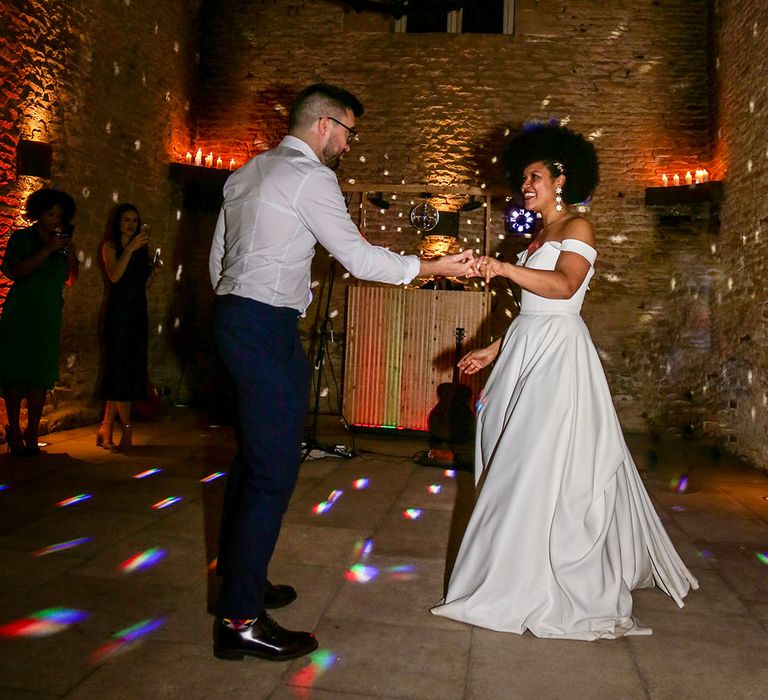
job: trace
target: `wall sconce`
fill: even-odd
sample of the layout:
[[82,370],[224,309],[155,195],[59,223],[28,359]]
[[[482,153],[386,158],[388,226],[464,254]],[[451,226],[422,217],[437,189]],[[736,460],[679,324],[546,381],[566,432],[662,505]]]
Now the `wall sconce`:
[[369,193],[367,196],[367,200],[372,204],[380,209],[386,210],[390,208],[390,203],[383,198],[383,192],[377,192],[373,194]]
[[51,175],[52,159],[53,149],[51,144],[40,142],[21,139],[17,144],[16,157],[16,176],[29,176],[49,179]]
[[483,201],[477,199],[476,195],[471,195],[469,199],[461,208],[461,212],[467,212],[475,210],[483,207]]

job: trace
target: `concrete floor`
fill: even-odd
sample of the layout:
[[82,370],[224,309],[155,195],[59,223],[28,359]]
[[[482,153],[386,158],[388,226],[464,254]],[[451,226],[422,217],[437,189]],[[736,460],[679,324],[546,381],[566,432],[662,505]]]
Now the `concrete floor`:
[[[652,443],[644,436],[630,436],[630,446],[671,536],[702,585],[680,610],[658,589],[635,593],[635,614],[654,629],[653,636],[592,643],[544,640],[490,632],[429,615],[428,608],[441,597],[447,561],[451,562],[473,498],[471,474],[418,466],[411,459],[426,443],[414,438],[356,436],[354,459],[329,458],[306,462],[278,544],[270,579],[295,585],[300,599],[274,616],[286,627],[315,630],[321,649],[312,657],[279,664],[251,659],[238,663],[218,661],[211,654],[209,607],[216,581],[206,568],[213,557],[224,478],[201,484],[201,477],[226,469],[234,448],[231,429],[211,426],[189,409],[176,409],[159,422],[136,425],[137,447],[128,455],[108,453],[94,446],[95,427],[51,434],[46,456],[34,459],[0,458],[0,670],[0,698],[224,698],[346,700],[357,698],[471,699],[548,698],[768,698],[768,478],[732,458],[719,456],[703,445],[670,438]],[[352,444],[335,420],[323,418],[320,438]],[[328,512],[314,515],[313,508],[335,490],[344,491]],[[68,549],[43,554],[43,548],[81,538],[91,538]],[[688,488],[681,494],[670,487],[671,479],[688,474]],[[56,504],[81,493],[92,497],[64,508]],[[183,499],[163,510],[150,507],[169,496]],[[141,480],[131,477],[152,467],[163,470]],[[409,508],[422,510],[415,520],[402,515]],[[369,478],[367,488],[355,489],[354,481]],[[144,562],[124,563],[144,551]],[[373,544],[367,556],[360,551],[368,540]]]

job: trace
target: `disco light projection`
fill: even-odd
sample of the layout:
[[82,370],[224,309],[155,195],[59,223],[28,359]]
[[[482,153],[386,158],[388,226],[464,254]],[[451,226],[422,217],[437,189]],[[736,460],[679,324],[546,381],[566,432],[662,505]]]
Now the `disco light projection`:
[[332,508],[335,503],[343,494],[343,490],[333,490],[329,495],[327,499],[313,506],[312,513],[317,515],[326,513]]
[[378,575],[378,571],[375,567],[359,563],[358,563],[349,568],[344,575],[346,580],[358,583],[367,583],[374,579]]
[[131,557],[120,564],[119,568],[125,573],[132,573],[136,571],[144,570],[150,568],[163,559],[166,555],[166,551],[158,546],[144,551]]
[[403,517],[406,519],[415,520],[420,518],[422,514],[422,510],[415,508],[407,508],[403,513]]
[[152,508],[157,510],[166,508],[182,500],[182,498],[180,497],[175,496],[166,498],[156,503],[151,506]]
[[364,540],[358,540],[355,544],[353,550],[353,557],[364,561],[369,556],[373,549],[373,540],[369,538]]
[[682,512],[688,510],[683,506],[675,505],[677,506],[672,506],[672,510],[678,512]]
[[10,487],[6,484],[0,484],[0,491],[3,491],[8,489]]
[[766,564],[768,565],[768,551],[766,552],[756,552],[756,556],[761,563]]
[[162,469],[158,468],[152,468],[136,474],[131,478],[138,479],[143,479],[158,473],[162,472]]
[[26,618],[14,621],[0,627],[0,637],[44,637],[53,635],[65,630],[72,625],[87,618],[89,614],[81,610],[59,607],[55,607],[39,611]]
[[698,556],[704,559],[711,559],[712,555],[710,551],[708,550],[699,550],[697,554],[698,554]]
[[393,566],[386,570],[392,580],[401,581],[413,580],[418,578],[417,571],[417,567],[414,565],[401,565],[397,566]]
[[166,621],[162,618],[149,618],[118,632],[113,635],[111,640],[95,650],[91,656],[92,662],[98,662],[126,650],[131,644],[161,627]]
[[217,471],[205,477],[200,480],[201,483],[209,483],[218,479],[225,476],[226,472]]
[[63,500],[56,504],[59,507],[67,507],[92,498],[92,494],[80,494]]
[[302,697],[310,698],[311,694],[311,689],[319,678],[330,668],[335,664],[338,658],[330,649],[318,649],[309,656],[309,665],[300,670],[295,673],[289,682],[291,685],[300,686],[293,690]]
[[356,479],[353,483],[353,488],[357,490],[362,490],[368,488],[370,482],[369,478],[363,477],[365,478],[360,478]]
[[83,537],[44,547],[32,553],[33,556],[38,557],[74,548],[92,540],[94,538],[88,537]]
[[439,494],[442,490],[442,486],[438,484],[432,484],[428,486],[428,492],[433,495]]
[[444,472],[444,476],[450,478],[455,478],[456,472],[457,471],[453,470],[446,469]]
[[688,476],[684,474],[677,478],[672,479],[669,484],[670,489],[678,493],[683,493],[687,490],[689,483]]

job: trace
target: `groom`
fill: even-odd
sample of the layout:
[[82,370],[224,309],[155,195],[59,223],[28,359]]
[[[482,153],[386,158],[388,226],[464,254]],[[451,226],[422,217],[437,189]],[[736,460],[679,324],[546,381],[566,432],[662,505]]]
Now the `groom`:
[[473,257],[471,250],[427,262],[368,244],[352,222],[334,172],[356,138],[356,118],[363,114],[363,104],[350,92],[332,85],[314,83],[299,94],[290,110],[289,133],[276,148],[255,157],[228,178],[210,253],[209,268],[214,291],[213,331],[215,348],[236,387],[238,454],[232,465],[225,492],[217,572],[223,578],[214,627],[214,655],[220,659],[241,660],[245,654],[271,660],[293,659],[318,648],[313,633],[283,629],[265,610],[286,605],[295,599],[296,591],[288,585],[274,586],[267,579],[267,569],[298,474],[300,449],[308,401],[309,367],[297,329],[297,320],[312,302],[309,289],[311,260],[318,242],[358,279],[403,285],[418,276],[461,276],[469,270]]

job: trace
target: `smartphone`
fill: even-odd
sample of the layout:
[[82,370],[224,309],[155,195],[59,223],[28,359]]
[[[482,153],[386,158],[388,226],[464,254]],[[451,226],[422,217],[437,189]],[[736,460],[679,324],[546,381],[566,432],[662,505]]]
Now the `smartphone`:
[[57,234],[59,237],[63,238],[68,239],[72,238],[74,230],[74,224],[68,223],[70,224],[66,224],[62,227],[62,231]]

